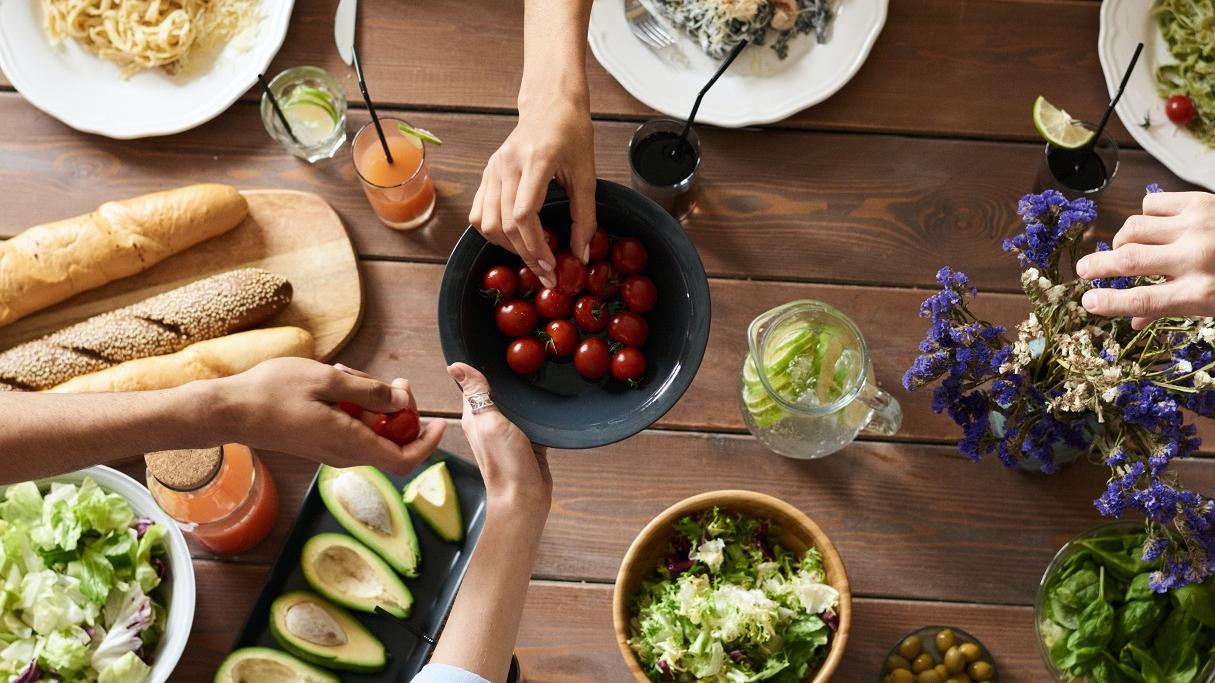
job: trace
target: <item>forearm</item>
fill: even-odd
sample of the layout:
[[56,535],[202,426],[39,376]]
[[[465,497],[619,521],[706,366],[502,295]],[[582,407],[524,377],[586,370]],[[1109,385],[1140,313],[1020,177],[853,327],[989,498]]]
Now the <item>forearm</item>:
[[523,512],[524,507],[502,502],[495,503],[491,498],[485,527],[431,661],[462,668],[495,683],[505,681],[516,640],[525,600],[546,514]]
[[566,103],[589,110],[589,99],[585,68],[587,39],[591,0],[525,0],[524,68],[519,94],[519,107],[522,112],[532,106],[545,107]]

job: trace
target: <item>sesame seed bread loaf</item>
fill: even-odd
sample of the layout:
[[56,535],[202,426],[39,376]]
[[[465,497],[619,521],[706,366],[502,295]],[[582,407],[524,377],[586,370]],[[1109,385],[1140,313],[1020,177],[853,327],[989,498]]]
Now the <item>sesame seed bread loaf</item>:
[[176,353],[128,361],[100,371],[74,378],[49,390],[61,393],[85,393],[152,390],[172,388],[191,381],[224,377],[243,372],[266,360],[287,356],[313,358],[316,343],[309,332],[293,326],[250,330],[195,343]]
[[220,184],[199,184],[102,204],[96,212],[30,228],[0,244],[0,326],[107,283],[142,272],[167,257],[236,227],[248,214],[247,200],[233,187]]
[[45,390],[84,374],[97,372],[126,361],[177,352],[196,342],[219,337],[250,328],[271,318],[290,303],[293,288],[285,278],[262,269],[246,268],[218,274],[144,300],[135,304],[90,318],[41,338],[0,352],[0,390]]

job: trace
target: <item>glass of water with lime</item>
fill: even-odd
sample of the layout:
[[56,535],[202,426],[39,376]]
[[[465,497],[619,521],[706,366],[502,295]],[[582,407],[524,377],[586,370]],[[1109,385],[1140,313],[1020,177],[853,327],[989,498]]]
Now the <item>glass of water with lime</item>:
[[749,430],[772,451],[792,458],[811,459],[834,453],[853,441],[862,430],[885,435],[895,434],[901,425],[902,413],[897,400],[876,386],[867,344],[854,323],[836,309],[819,301],[803,300],[782,305],[757,317],[749,327],[749,353],[743,364],[740,382],[742,413]]
[[269,134],[292,154],[311,163],[332,157],[346,140],[346,124],[347,102],[340,84],[325,70],[312,66],[301,66],[285,70],[272,79],[269,86],[282,111],[291,131],[284,126],[266,92],[262,95],[260,111],[263,124]]

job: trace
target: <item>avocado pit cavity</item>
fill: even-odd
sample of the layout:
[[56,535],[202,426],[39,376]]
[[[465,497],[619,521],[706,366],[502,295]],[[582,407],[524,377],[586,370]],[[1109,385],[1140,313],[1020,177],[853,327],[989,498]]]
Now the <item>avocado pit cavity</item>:
[[304,640],[318,645],[334,647],[345,645],[348,641],[346,633],[333,617],[321,606],[311,602],[300,602],[288,607],[285,616],[286,629],[292,634]]
[[232,678],[234,683],[303,683],[306,679],[282,663],[264,658],[251,658],[239,662],[232,668]]

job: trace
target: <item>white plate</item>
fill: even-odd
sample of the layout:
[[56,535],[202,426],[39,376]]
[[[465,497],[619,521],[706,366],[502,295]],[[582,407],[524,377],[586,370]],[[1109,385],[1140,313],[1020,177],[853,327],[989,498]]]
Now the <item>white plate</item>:
[[[705,97],[696,120],[725,128],[774,123],[830,97],[854,76],[866,59],[886,20],[888,0],[837,0],[837,16],[830,26],[827,44],[817,45],[813,34],[801,35],[791,40],[788,58],[782,61],[766,46],[748,47]],[[632,35],[624,15],[623,0],[595,0],[592,10],[589,35],[590,46],[597,60],[629,93],[648,106],[676,119],[686,117],[698,92],[717,69],[718,61],[708,57],[686,33],[672,28],[661,15],[657,15],[679,42],[659,55]]]
[[257,74],[265,70],[283,42],[294,0],[262,0],[262,18],[246,51],[229,44],[206,72],[176,80],[157,69],[138,72],[125,81],[119,78],[120,67],[86,51],[73,39],[66,37],[58,47],[52,47],[42,26],[42,11],[39,0],[0,0],[0,68],[20,93],[36,107],[76,129],[115,138],[127,139],[176,133],[193,128],[220,114],[256,83]]
[[[1215,151],[1169,121],[1164,113],[1164,101],[1157,93],[1154,73],[1158,65],[1174,62],[1162,35],[1144,0],[1105,0],[1101,6],[1098,46],[1100,61],[1111,96],[1116,91],[1138,42],[1144,42],[1144,51],[1116,110],[1122,122],[1139,145],[1178,176],[1215,192]],[[1145,116],[1149,117],[1152,125],[1146,129],[1142,126]]]

